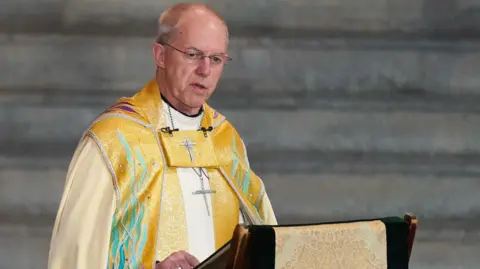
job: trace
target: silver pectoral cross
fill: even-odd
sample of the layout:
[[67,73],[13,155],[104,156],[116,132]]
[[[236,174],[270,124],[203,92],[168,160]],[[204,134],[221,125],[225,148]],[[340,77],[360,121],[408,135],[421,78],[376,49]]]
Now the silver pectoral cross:
[[[216,191],[211,189],[206,190],[204,185],[203,178],[204,177],[200,177],[201,185],[201,190],[196,190],[198,191],[193,192],[193,196],[194,195],[202,194],[204,198],[205,203],[208,216],[210,216],[210,212],[207,199],[207,194],[212,194],[216,193]],[[200,172],[201,174],[201,169]]]
[[188,151],[190,158],[193,163],[194,160],[194,156],[192,151],[194,145],[195,147],[196,143],[189,140],[188,137],[185,137],[185,139],[180,145],[185,147]]

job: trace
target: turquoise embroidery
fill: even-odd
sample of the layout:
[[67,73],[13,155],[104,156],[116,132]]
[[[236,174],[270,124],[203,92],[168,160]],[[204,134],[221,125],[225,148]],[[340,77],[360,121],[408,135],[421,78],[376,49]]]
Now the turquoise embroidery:
[[[142,262],[138,260],[142,255],[147,239],[148,224],[141,221],[145,219],[146,207],[146,203],[140,203],[136,196],[140,188],[144,186],[147,175],[147,165],[139,149],[135,149],[135,158],[133,158],[131,148],[123,135],[117,129],[117,135],[125,151],[130,179],[127,186],[132,189],[132,194],[125,203],[122,208],[118,207],[112,225],[111,243],[109,260],[113,259],[114,269],[133,268],[137,268]],[[141,174],[138,181],[136,181],[137,169],[136,160],[138,160],[141,170]],[[118,216],[122,216],[121,220]]]
[[237,145],[237,141],[235,137],[236,136],[233,136],[233,140],[232,147],[231,156],[233,160],[233,167],[231,175],[231,178],[235,180],[236,178],[236,183],[238,187],[242,190],[245,195],[248,195],[249,191],[251,173],[251,169],[249,167],[245,174],[241,174],[237,176],[237,172],[240,161],[238,156],[240,156]]
[[237,176],[237,172],[240,161],[238,157],[241,154],[239,154],[236,141],[235,136],[233,136],[233,140],[232,147],[231,156],[233,160],[233,167],[231,175],[231,178],[235,180],[236,178],[236,183],[238,187],[242,190],[245,195],[249,194],[248,193],[250,181],[250,169],[243,175],[240,173],[241,174]]
[[[247,197],[248,196],[251,176],[251,170],[249,167],[245,174],[242,174],[240,169],[240,173],[237,173],[237,170],[239,170],[240,160],[238,156],[240,156],[237,145],[235,136],[233,136],[233,140],[231,152],[231,156],[233,161],[233,166],[231,176],[232,179]],[[257,208],[256,209],[256,205],[253,206],[254,213],[258,216],[259,220],[263,223],[263,219],[261,218]],[[238,176],[236,175],[239,174]]]
[[[233,150],[231,151],[231,155],[233,162],[233,166],[231,174],[231,178],[234,179],[236,178],[236,174],[238,167],[239,163],[238,154],[238,150],[236,144],[236,140],[234,136],[233,138]],[[239,187],[240,185],[240,177],[238,177],[236,183]]]
[[248,193],[250,181],[251,170],[249,168],[248,171],[245,175],[243,181],[243,191],[246,195]]

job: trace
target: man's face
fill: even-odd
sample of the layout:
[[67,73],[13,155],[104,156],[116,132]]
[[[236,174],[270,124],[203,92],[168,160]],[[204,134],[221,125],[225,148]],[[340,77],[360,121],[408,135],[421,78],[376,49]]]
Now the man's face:
[[172,39],[165,46],[163,44],[165,81],[168,89],[163,89],[172,97],[183,106],[194,109],[200,108],[213,93],[222,74],[224,66],[227,60],[226,54],[227,46],[227,36],[226,29],[223,23],[217,17],[198,16],[198,14],[191,14],[181,22]]

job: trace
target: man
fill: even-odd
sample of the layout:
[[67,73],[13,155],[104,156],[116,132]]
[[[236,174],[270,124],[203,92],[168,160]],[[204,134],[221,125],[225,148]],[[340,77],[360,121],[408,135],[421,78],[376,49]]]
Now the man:
[[51,241],[49,260],[49,269],[142,268],[170,269],[192,268],[230,240],[236,225],[243,222],[258,224],[276,224],[274,213],[261,181],[249,167],[245,146],[241,138],[226,118],[207,105],[206,101],[214,91],[227,61],[228,30],[220,16],[206,6],[198,4],[178,4],[164,12],[159,18],[159,34],[153,48],[153,57],[157,67],[155,78],[133,97],[122,98],[94,121],[82,137],[71,162]]

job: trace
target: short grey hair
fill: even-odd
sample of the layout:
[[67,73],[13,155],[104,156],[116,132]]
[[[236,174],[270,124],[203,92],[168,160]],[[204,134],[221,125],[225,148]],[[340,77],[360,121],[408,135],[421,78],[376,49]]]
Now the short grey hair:
[[[172,25],[165,24],[161,23],[158,23],[158,27],[157,31],[156,42],[162,45],[165,45],[169,43],[174,35],[176,31],[177,27],[177,25],[172,26]],[[229,45],[229,32],[227,27],[225,27],[226,31],[227,41],[227,45]]]
[[175,26],[159,23],[158,26],[156,40],[157,43],[164,45],[168,43],[171,39],[175,29]]

